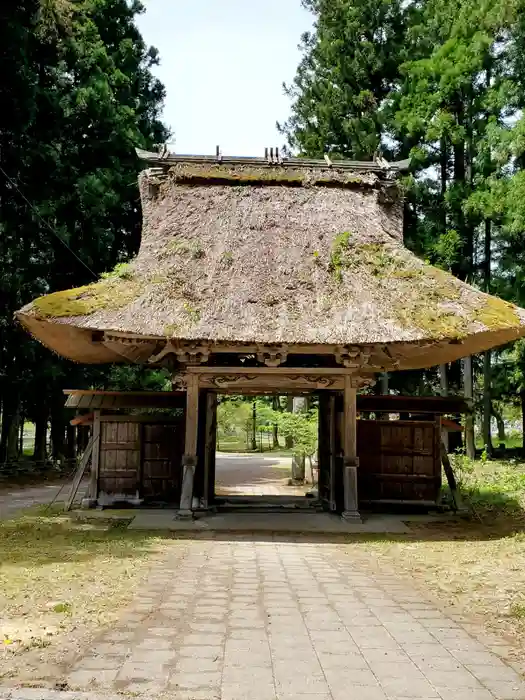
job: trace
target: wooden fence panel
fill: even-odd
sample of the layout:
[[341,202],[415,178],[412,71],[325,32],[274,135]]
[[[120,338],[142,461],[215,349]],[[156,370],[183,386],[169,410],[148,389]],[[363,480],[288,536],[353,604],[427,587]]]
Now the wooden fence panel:
[[357,425],[359,466],[358,473],[359,494],[361,502],[408,502],[437,503],[440,497],[441,483],[441,466],[439,446],[440,427],[438,422],[416,421],[358,420]]

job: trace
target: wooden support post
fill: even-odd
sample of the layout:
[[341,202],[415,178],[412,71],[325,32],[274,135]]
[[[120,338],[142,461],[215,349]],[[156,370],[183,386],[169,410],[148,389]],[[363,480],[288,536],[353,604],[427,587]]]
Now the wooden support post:
[[67,499],[64,510],[67,511],[71,510],[74,500],[92,454],[94,437],[92,436],[80,461],[74,477],[70,492]]
[[93,506],[97,504],[98,497],[99,467],[101,439],[101,431],[100,410],[95,410],[93,420],[93,433],[92,435],[93,443],[91,465],[91,475],[89,489],[89,505]]
[[212,463],[215,458],[216,434],[216,423],[217,395],[209,390],[206,397],[206,418],[205,422],[206,428],[204,450],[204,463],[203,508],[209,508],[210,502],[210,496],[213,496],[214,484],[211,482],[214,477],[212,468]]
[[342,517],[346,520],[361,521],[358,505],[357,470],[358,466],[357,447],[357,419],[356,396],[357,392],[352,383],[352,378],[347,374],[344,379],[344,471],[343,477],[344,491],[344,510]]
[[443,467],[450,489],[454,511],[462,513],[468,512],[464,505],[460,494],[446,447],[441,440],[440,450],[441,448],[441,460]]
[[198,379],[198,375],[187,375],[185,430],[185,451],[182,462],[183,474],[181,492],[180,507],[178,513],[179,517],[192,517],[193,488],[197,459],[197,442],[198,420],[199,394]]

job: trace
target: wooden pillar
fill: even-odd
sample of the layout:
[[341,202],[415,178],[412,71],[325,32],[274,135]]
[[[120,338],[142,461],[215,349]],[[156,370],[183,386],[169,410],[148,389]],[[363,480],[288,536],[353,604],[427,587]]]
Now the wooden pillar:
[[344,450],[343,482],[344,486],[344,510],[342,517],[346,520],[361,521],[358,506],[357,470],[358,466],[357,447],[357,419],[356,396],[357,392],[353,385],[351,376],[345,374],[344,385],[344,432],[343,436]]
[[209,508],[214,491],[214,469],[216,442],[216,426],[217,396],[214,392],[208,391],[206,398],[206,413],[205,430],[204,453],[203,457],[204,463],[203,503],[204,508]]
[[192,517],[193,486],[197,461],[197,441],[199,397],[198,376],[190,374],[187,377],[186,404],[185,427],[185,451],[182,462],[183,473],[179,514],[182,517]]

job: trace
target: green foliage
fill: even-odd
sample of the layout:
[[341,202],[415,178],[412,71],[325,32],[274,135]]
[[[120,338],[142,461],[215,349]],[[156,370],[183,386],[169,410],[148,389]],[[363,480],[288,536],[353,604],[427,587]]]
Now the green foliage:
[[503,462],[490,461],[486,457],[480,461],[473,461],[460,454],[450,456],[460,491],[467,505],[475,515],[483,520],[489,518],[510,516],[523,518],[525,514],[525,469],[523,463],[519,463],[514,460]]
[[[0,443],[0,462],[4,460],[10,415],[22,405],[26,418],[51,412],[53,425],[65,421],[62,388],[88,386],[99,379],[100,371],[72,365],[56,357],[28,338],[13,322],[13,313],[35,297],[72,288],[83,288],[109,269],[115,272],[98,284],[103,296],[117,285],[120,291],[133,284],[123,263],[138,251],[142,215],[137,204],[137,177],[139,166],[134,153],[135,146],[151,148],[168,136],[159,119],[165,90],[150,71],[158,61],[157,52],[145,45],[134,21],[143,8],[140,3],[123,0],[16,0],[3,4],[0,13],[0,42],[3,58],[0,85],[0,146],[1,158],[0,189],[0,268],[0,396],[9,396],[10,405],[3,404],[3,437]],[[85,313],[100,305],[101,299],[91,288],[83,300],[74,294],[52,298],[42,313],[46,315],[65,315],[74,306],[74,313]]]
[[383,120],[380,107],[397,78],[404,39],[404,16],[401,0],[304,0],[305,7],[313,13],[316,19],[313,32],[304,33],[301,44],[303,56],[293,83],[285,87],[287,95],[293,100],[292,117],[279,128],[287,138],[289,147],[303,155],[323,158],[324,153],[330,153],[335,157],[369,159],[380,145],[383,128]]
[[307,410],[300,412],[273,412],[273,419],[278,424],[281,434],[285,437],[291,437],[293,441],[292,453],[300,457],[312,457],[317,450],[318,432],[318,414],[317,410]]
[[167,369],[153,369],[138,365],[113,365],[102,379],[99,386],[107,390],[118,391],[167,391],[171,390],[171,383],[170,374]]
[[129,280],[133,278],[133,273],[131,267],[129,263],[118,263],[112,271],[108,272],[102,273],[101,277],[104,279],[118,278],[121,279]]
[[330,270],[337,282],[342,282],[343,278],[342,272],[343,268],[347,266],[346,259],[346,253],[348,249],[351,236],[350,232],[344,232],[337,235],[334,240],[331,253],[329,267]]
[[[402,178],[405,201],[405,243],[424,260],[506,300],[525,306],[525,248],[522,241],[525,228],[525,31],[525,0],[427,0],[421,3],[404,3],[393,0],[305,0],[304,4],[315,16],[314,30],[302,37],[302,58],[292,85],[286,89],[293,102],[291,119],[281,127],[291,150],[301,155],[322,157],[326,152],[338,157],[370,159],[379,146],[390,157],[411,158],[411,172]],[[463,336],[466,328],[449,314],[436,311],[431,289],[428,299],[415,300],[413,309],[406,309],[407,320],[434,334]],[[515,387],[524,387],[522,363],[515,364],[513,350],[506,349],[495,361],[496,394],[516,400]],[[514,308],[489,299],[484,307],[474,311],[474,318],[490,329],[501,322],[514,328],[520,322]],[[332,250],[330,268],[335,279],[340,282],[358,251],[347,251],[344,240]],[[388,275],[406,280],[418,271],[394,270],[378,261],[369,270],[378,278]],[[431,391],[429,383],[417,390]],[[436,275],[436,293],[441,282]]]

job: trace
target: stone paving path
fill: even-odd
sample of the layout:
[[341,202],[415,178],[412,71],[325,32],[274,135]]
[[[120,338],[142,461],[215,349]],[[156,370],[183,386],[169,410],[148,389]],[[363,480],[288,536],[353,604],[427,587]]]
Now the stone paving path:
[[453,700],[512,700],[525,698],[525,684],[518,674],[459,625],[394,576],[361,566],[341,545],[327,543],[263,541],[248,537],[231,541],[193,540],[152,569],[149,580],[120,624],[102,636],[69,670],[69,688],[102,693],[129,693],[151,698],[166,697],[181,700],[399,700],[407,698]]

